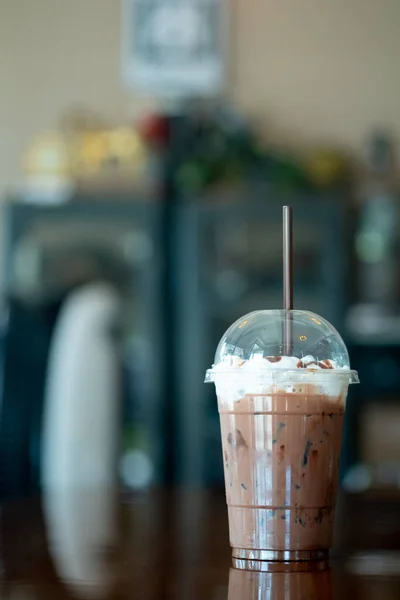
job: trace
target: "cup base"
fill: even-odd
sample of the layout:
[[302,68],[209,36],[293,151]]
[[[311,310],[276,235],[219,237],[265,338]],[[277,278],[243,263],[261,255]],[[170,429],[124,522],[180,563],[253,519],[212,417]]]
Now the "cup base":
[[320,571],[329,568],[329,550],[293,551],[253,550],[238,548],[233,548],[232,553],[232,564],[237,569],[256,571],[273,572],[283,571],[287,572]]

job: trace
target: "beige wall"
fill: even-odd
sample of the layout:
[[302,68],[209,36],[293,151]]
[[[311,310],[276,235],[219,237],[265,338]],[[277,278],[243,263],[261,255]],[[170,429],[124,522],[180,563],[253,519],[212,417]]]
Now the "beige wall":
[[[233,0],[235,27],[232,58],[232,88],[234,97],[240,106],[263,119],[272,138],[289,143],[316,141],[331,141],[359,150],[366,132],[375,124],[390,125],[398,134],[400,126],[400,0]],[[61,113],[73,105],[80,104],[93,107],[114,121],[121,121],[148,105],[146,100],[132,97],[122,89],[120,78],[120,0],[0,0],[0,193],[18,179],[20,155],[34,134],[55,126]]]
[[234,75],[235,79],[235,94],[240,106],[264,116],[274,138],[292,142],[312,140],[337,142],[359,150],[368,129],[379,123],[392,127],[397,135],[400,131],[400,0],[235,0],[237,8],[236,21],[237,25]]

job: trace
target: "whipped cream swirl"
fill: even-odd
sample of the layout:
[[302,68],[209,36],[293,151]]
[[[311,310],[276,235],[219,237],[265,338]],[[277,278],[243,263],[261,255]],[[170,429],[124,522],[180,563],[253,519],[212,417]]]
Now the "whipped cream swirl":
[[306,369],[314,371],[321,370],[347,370],[351,369],[348,365],[340,366],[333,360],[329,359],[318,360],[313,355],[308,355],[301,358],[290,356],[271,356],[263,357],[260,355],[254,355],[251,359],[246,360],[234,355],[227,355],[223,361],[213,366],[212,369],[215,372],[221,372],[233,369],[239,369],[242,371],[253,371],[288,370]]

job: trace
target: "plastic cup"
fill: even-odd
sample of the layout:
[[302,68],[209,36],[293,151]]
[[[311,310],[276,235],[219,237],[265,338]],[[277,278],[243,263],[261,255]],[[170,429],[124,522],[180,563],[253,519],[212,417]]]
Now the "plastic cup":
[[291,356],[282,356],[282,329],[287,320],[287,311],[255,311],[240,319],[227,330],[218,347],[213,367],[207,371],[206,380],[215,382],[220,417],[226,494],[228,509],[230,539],[235,566],[250,569],[259,561],[277,561],[283,563],[298,561],[323,561],[327,559],[332,542],[344,413],[349,382],[358,382],[358,373],[350,370],[347,349],[339,334],[325,319],[307,311],[290,311],[292,339]]

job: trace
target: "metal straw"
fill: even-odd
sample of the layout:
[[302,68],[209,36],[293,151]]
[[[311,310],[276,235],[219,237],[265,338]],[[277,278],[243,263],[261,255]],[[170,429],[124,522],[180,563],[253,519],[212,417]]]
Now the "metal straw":
[[293,238],[292,215],[292,207],[284,205],[283,210],[283,308],[286,312],[283,324],[283,354],[286,356],[291,356],[293,344],[292,317],[289,311],[293,310]]

